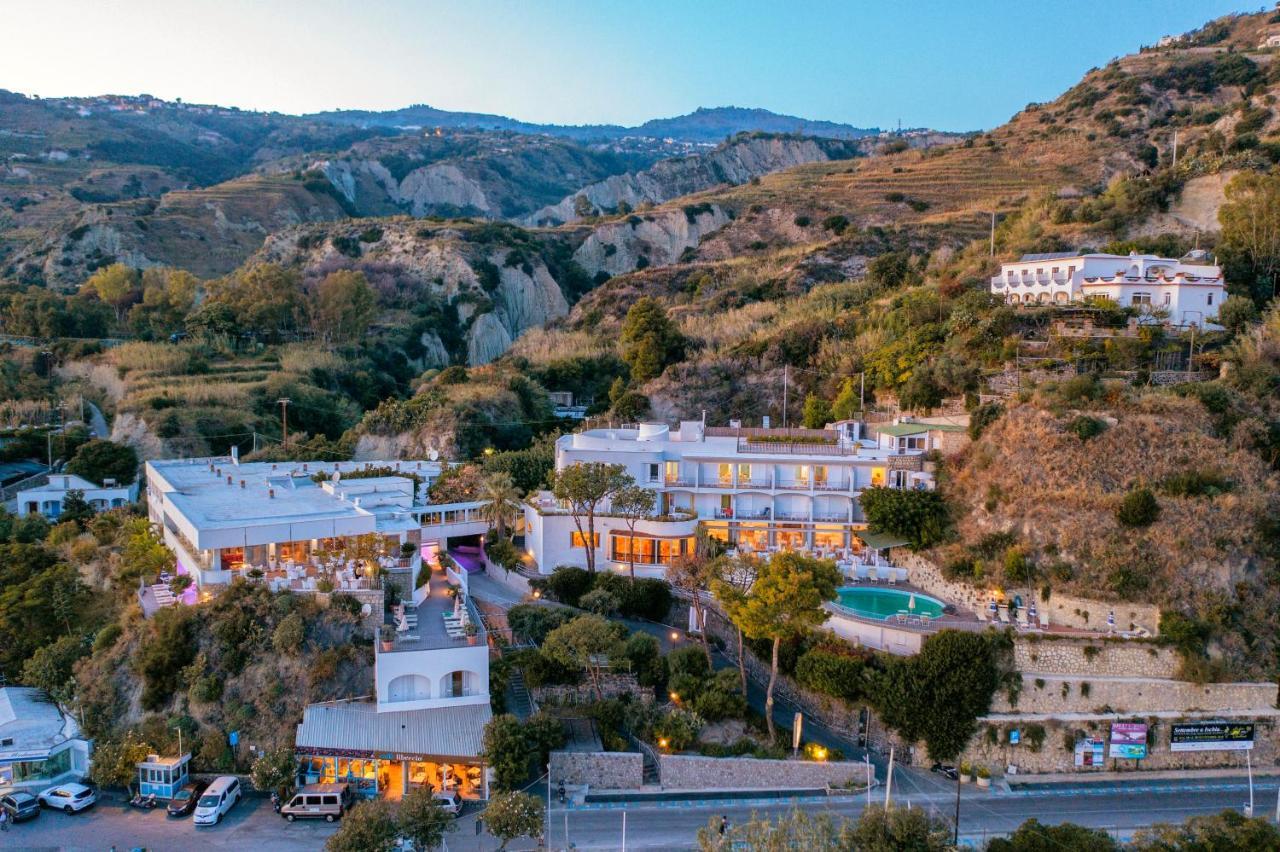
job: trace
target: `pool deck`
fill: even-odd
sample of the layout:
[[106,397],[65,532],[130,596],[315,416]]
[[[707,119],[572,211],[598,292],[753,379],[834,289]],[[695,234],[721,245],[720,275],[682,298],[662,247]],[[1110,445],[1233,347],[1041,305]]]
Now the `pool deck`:
[[839,588],[894,590],[915,594],[940,601],[952,607],[954,611],[939,618],[929,620],[928,624],[900,621],[894,616],[879,618],[862,615],[836,602],[831,603],[842,617],[853,618],[867,623],[884,625],[915,632],[932,633],[944,629],[955,629],[971,631],[980,631],[990,627],[998,628],[1011,627],[1020,633],[1086,637],[1116,637],[1115,633],[1088,630],[1055,624],[1045,627],[1023,628],[1015,623],[1003,623],[982,618],[972,611],[958,606],[917,586],[902,581],[890,586],[886,583],[851,579]]

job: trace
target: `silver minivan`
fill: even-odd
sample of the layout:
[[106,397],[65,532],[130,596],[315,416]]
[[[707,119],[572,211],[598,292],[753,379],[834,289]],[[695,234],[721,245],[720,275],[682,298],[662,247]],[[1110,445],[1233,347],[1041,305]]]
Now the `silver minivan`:
[[348,785],[339,783],[321,783],[306,786],[298,790],[281,808],[280,813],[287,821],[292,822],[299,818],[323,819],[329,823],[341,818],[349,802]]
[[233,776],[220,776],[213,781],[200,797],[194,810],[193,822],[197,825],[212,825],[220,823],[223,817],[241,798],[242,792],[239,780]]

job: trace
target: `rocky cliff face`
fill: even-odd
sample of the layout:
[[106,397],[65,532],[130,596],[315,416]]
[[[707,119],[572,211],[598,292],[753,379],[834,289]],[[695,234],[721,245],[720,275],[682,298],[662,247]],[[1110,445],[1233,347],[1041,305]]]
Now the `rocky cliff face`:
[[612,176],[586,186],[555,204],[541,209],[524,219],[527,224],[544,225],[571,222],[579,218],[575,212],[579,196],[585,197],[597,211],[614,211],[622,201],[633,208],[645,203],[657,204],[682,196],[695,193],[723,184],[740,184],[762,175],[801,164],[850,157],[857,151],[852,145],[824,140],[788,137],[751,136],[729,142],[708,153],[661,161],[645,171]]
[[676,262],[687,249],[695,249],[704,237],[728,224],[732,219],[729,212],[717,205],[702,204],[635,215],[597,226],[574,254],[574,259],[587,271],[593,273],[603,272],[612,276],[651,266],[661,266]]

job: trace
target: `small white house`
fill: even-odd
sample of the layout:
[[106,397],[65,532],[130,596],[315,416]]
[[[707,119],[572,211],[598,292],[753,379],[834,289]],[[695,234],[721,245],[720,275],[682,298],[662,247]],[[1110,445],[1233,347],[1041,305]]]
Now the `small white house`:
[[17,515],[21,517],[31,514],[40,514],[54,521],[61,515],[68,492],[80,491],[87,502],[97,511],[120,507],[135,501],[138,495],[138,484],[120,485],[109,478],[100,486],[75,474],[51,474],[46,485],[19,491],[17,495]]

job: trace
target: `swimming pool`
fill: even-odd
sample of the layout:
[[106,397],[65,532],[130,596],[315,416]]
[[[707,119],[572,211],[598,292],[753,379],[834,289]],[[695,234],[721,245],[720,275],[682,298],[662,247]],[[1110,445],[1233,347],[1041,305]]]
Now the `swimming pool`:
[[[900,589],[868,587],[845,587],[838,590],[838,605],[858,616],[869,619],[884,620],[900,613],[939,618],[943,613],[944,605],[942,601],[923,594]],[[914,597],[914,606],[910,603]]]

